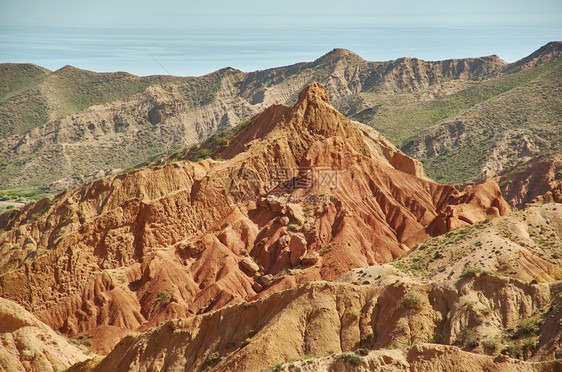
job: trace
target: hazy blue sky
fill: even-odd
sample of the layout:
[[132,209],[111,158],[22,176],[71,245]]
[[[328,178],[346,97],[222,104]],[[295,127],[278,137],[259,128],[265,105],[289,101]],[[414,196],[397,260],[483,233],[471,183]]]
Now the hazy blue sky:
[[562,0],[501,0],[443,1],[303,0],[270,1],[244,0],[232,1],[210,0],[196,1],[162,0],[90,1],[0,0],[0,62],[30,62],[55,70],[67,64],[96,71],[126,71],[140,75],[171,73],[175,75],[200,75],[228,66],[248,71],[314,60],[334,48],[346,48],[369,60],[386,60],[407,56],[433,60],[497,54],[506,61],[514,61],[530,53],[549,41],[562,39]]

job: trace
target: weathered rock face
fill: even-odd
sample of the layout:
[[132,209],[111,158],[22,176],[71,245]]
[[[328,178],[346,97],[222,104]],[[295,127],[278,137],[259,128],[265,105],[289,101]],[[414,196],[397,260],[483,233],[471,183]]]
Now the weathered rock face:
[[0,297],[0,368],[4,371],[58,371],[67,368],[76,363],[90,358],[83,350],[69,343],[66,338],[58,334],[19,305]]
[[[274,106],[259,115],[218,154],[227,161],[178,162],[159,167],[143,169],[101,180],[11,213],[0,215],[0,226],[7,231],[0,236],[0,295],[23,304],[54,328],[74,336],[88,332],[99,337],[92,342],[97,351],[109,350],[117,332],[104,332],[100,327],[143,330],[166,319],[204,312],[263,296],[312,280],[336,278],[351,268],[390,261],[427,237],[510,211],[495,183],[490,181],[464,192],[420,177],[423,173],[419,164],[403,155],[375,132],[360,129],[333,108],[322,85],[315,82],[302,91],[294,107]],[[286,189],[286,182],[306,183],[309,172],[328,169],[338,183]],[[251,185],[253,199],[234,204],[236,191],[247,191]],[[278,178],[271,170],[296,168],[306,171]],[[238,178],[251,173],[252,179]]]
[[532,200],[533,203],[543,204],[546,203],[562,203],[562,183],[560,183],[549,191],[544,194],[537,197]]
[[330,372],[339,371],[343,372],[360,371],[364,372],[381,370],[397,372],[422,371],[444,371],[467,372],[474,371],[507,372],[529,372],[533,371],[540,372],[560,369],[562,365],[559,361],[538,362],[523,362],[502,356],[495,357],[486,355],[482,355],[461,351],[458,347],[432,344],[420,343],[405,351],[400,349],[390,350],[375,350],[363,355],[351,352],[335,354],[323,357],[303,359],[285,363],[266,369],[267,372],[273,371],[277,368],[286,369],[292,372],[310,371],[321,372]]
[[[559,152],[562,139],[560,124],[562,115],[562,99],[559,93],[562,86],[562,63],[556,61],[532,75],[531,70],[520,72],[521,79],[518,84],[513,81],[503,80],[505,91],[501,94],[477,103],[463,111],[442,120],[418,132],[401,145],[401,150],[410,156],[423,160],[428,175],[439,182],[464,183],[470,181],[479,182],[486,178],[493,177],[512,172],[512,168],[522,162],[540,162],[537,157],[544,159],[552,152]],[[560,52],[544,53],[545,60],[556,57]],[[561,43],[555,43],[560,48]]]
[[[404,370],[425,370],[439,365],[443,370],[465,371],[468,364],[477,369],[486,366],[498,371],[519,370],[534,370],[531,363],[523,363],[504,356],[496,358],[463,352],[459,348],[481,353],[486,347],[498,349],[503,346],[499,340],[504,329],[517,326],[519,318],[528,318],[548,308],[552,301],[558,305],[561,299],[554,299],[561,288],[536,284],[532,285],[516,280],[485,275],[448,284],[421,284],[404,277],[387,286],[378,286],[320,282],[307,284],[252,303],[235,305],[209,314],[170,321],[142,335],[124,339],[93,370],[138,371],[148,364],[159,370],[165,365],[167,370],[249,371],[258,370],[283,362],[299,359],[305,355],[326,356],[335,352],[334,359],[340,355],[340,363],[346,365],[340,352],[351,352],[358,349],[373,350],[371,357],[387,352],[395,354],[395,358],[383,358],[389,365],[388,359],[400,360]],[[548,345],[561,335],[559,328],[543,332],[538,345],[553,352],[557,345]],[[468,326],[478,328],[479,343],[471,345],[470,337],[464,334]],[[545,316],[549,325],[560,319],[561,314],[551,310]],[[561,365],[559,361],[535,365],[539,371]],[[355,365],[369,366],[371,358],[356,356]],[[438,337],[444,343],[454,343],[458,346],[422,344]],[[481,308],[486,310],[486,324],[475,319]],[[322,366],[322,360],[311,359],[313,366]],[[473,310],[466,310],[466,303],[470,303]],[[400,347],[409,351],[406,356]],[[496,343],[485,341],[499,339]]]
[[[562,319],[562,286],[556,280],[561,277],[560,265],[553,265],[541,257],[560,252],[560,238],[548,242],[541,248],[526,240],[526,251],[516,251],[512,245],[499,254],[495,248],[506,244],[494,238],[494,232],[521,230],[510,239],[524,240],[525,229],[520,226],[522,222],[534,229],[551,228],[544,234],[561,236],[562,230],[560,205],[544,205],[455,231],[453,235],[436,238],[454,240],[442,242],[439,246],[443,254],[438,258],[432,249],[435,238],[427,241],[393,263],[354,269],[338,279],[338,283],[317,282],[302,285],[253,302],[236,305],[205,315],[170,321],[137,337],[126,338],[104,359],[86,366],[78,365],[74,370],[111,370],[137,371],[147,365],[172,370],[214,370],[218,371],[261,370],[315,371],[426,370],[469,371],[474,370],[507,371],[551,371],[561,368],[560,330],[559,323]],[[507,259],[508,252],[514,251],[508,271],[481,261],[483,257],[497,255],[498,261]],[[423,277],[418,276],[409,265],[414,262],[422,265]],[[427,255],[434,258],[426,268]],[[529,272],[540,280],[530,281]],[[466,267],[478,270],[465,274]]]
[[[504,197],[512,207],[520,209],[537,198],[549,202],[554,201],[560,203],[562,200],[558,195],[557,189],[562,183],[562,152],[558,152],[535,157],[514,167],[500,173],[496,176]],[[551,194],[543,197],[547,193]]]

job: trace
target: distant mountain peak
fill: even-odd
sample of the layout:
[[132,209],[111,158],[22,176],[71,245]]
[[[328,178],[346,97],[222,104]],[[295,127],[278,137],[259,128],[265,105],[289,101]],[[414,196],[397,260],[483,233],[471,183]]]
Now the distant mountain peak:
[[229,73],[237,73],[242,72],[242,71],[236,68],[230,67],[232,66],[229,66],[222,68],[216,72]]
[[71,65],[66,65],[62,67],[61,68],[56,70],[55,73],[59,73],[67,71],[79,70],[81,70]]
[[357,54],[347,49],[341,48],[334,48],[329,52],[325,55],[330,55],[343,56],[341,57],[350,55],[353,56],[358,56]]
[[361,63],[366,61],[361,57],[355,53],[349,50],[340,48],[335,48],[321,57],[316,60],[315,63],[316,65],[323,64],[330,64],[336,62],[340,60],[345,59],[352,61],[355,63]]
[[481,57],[480,59],[493,62],[505,64],[507,63],[496,54],[492,54],[492,55]]
[[528,56],[521,59],[509,65],[505,72],[515,72],[523,70],[548,63],[554,61],[562,56],[562,41],[553,41],[544,45],[540,48]]

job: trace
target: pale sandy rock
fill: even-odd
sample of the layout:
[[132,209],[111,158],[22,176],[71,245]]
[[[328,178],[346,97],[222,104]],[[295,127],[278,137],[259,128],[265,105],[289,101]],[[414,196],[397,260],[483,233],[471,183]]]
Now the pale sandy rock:
[[[547,357],[541,364],[485,355],[480,349],[462,350],[458,346],[427,344],[437,333],[443,333],[443,342],[449,342],[462,337],[463,328],[473,316],[462,305],[470,298],[474,301],[474,308],[478,309],[481,301],[491,309],[487,331],[501,332],[506,328],[514,326],[518,320],[547,310],[559,289],[513,280],[484,276],[461,281],[455,285],[423,284],[407,280],[399,280],[385,287],[339,283],[315,282],[285,291],[254,302],[236,305],[206,315],[168,321],[163,325],[142,335],[129,338],[117,346],[94,370],[139,371],[147,364],[159,368],[165,365],[168,371],[197,370],[201,368],[211,371],[259,370],[284,362],[288,370],[319,371],[376,370],[383,367],[390,371],[398,370],[431,371],[437,370],[458,371],[548,371],[560,367],[560,362]],[[407,298],[412,292],[431,300],[423,302],[420,307],[413,307]],[[301,360],[303,351],[318,357],[311,360]],[[209,363],[209,356],[216,353],[222,358]],[[562,331],[558,328],[552,333],[552,339],[559,337]],[[397,344],[406,346],[401,350],[384,350],[395,349]],[[496,297],[510,301],[487,301]],[[357,357],[353,363],[345,354]]]
[[243,268],[249,271],[252,275],[258,271],[259,271],[259,267],[257,263],[256,263],[249,257],[244,257],[240,263]]
[[285,216],[282,216],[279,220],[280,224],[283,226],[287,226],[290,220],[289,221],[289,217]]
[[92,357],[85,354],[84,350],[69,343],[65,337],[58,334],[19,305],[0,297],[0,369],[7,371],[58,371],[67,368],[76,363]]
[[290,255],[291,265],[294,267],[298,265],[302,260],[307,252],[307,241],[302,234],[297,234],[293,235],[292,234],[289,244]]
[[304,256],[302,260],[302,263],[306,265],[314,265],[320,260],[320,256],[317,252],[313,252]]
[[303,209],[301,204],[289,203],[287,203],[286,208],[287,213],[300,225],[302,225],[305,223],[306,219],[304,215]]

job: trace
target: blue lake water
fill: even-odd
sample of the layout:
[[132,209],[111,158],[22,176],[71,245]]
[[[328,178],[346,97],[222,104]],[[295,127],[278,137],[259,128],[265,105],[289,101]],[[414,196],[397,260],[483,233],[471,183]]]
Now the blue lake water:
[[334,48],[343,48],[351,50],[367,60],[387,60],[402,57],[415,57],[428,60],[470,57],[497,54],[506,61],[512,62],[529,54],[549,41],[562,39],[562,26],[558,24],[537,24],[525,27],[517,25],[488,25],[464,27],[452,25],[429,27],[425,26],[398,27],[379,24],[375,19],[367,19],[354,23],[334,22],[312,25],[297,22],[282,24],[262,20],[254,24],[252,18],[234,25],[222,27],[216,19],[207,26],[200,20],[169,29],[144,27],[106,27],[102,28],[82,27],[0,27],[0,62],[30,62],[54,70],[68,64],[80,68],[97,71],[125,71],[138,75],[167,74],[186,76],[198,76],[229,66],[246,71],[251,71],[306,61],[313,61]]

